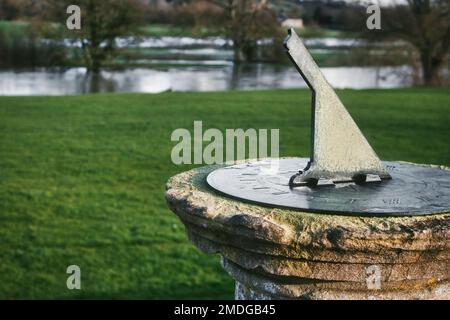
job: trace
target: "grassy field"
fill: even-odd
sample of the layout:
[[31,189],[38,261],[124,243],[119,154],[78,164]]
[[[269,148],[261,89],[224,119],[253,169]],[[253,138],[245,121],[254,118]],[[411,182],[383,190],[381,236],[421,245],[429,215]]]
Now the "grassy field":
[[[171,132],[177,128],[193,129],[193,120],[203,120],[203,128],[280,128],[281,155],[286,156],[308,156],[310,92],[303,90],[276,91],[205,93],[169,93],[157,95],[118,94],[65,97],[0,97],[0,298],[233,298],[233,281],[220,269],[218,256],[203,255],[187,241],[182,224],[167,208],[164,198],[164,185],[169,177],[188,168],[173,165],[169,158],[174,143],[170,141]],[[404,160],[416,162],[450,165],[450,91],[434,89],[339,91],[340,96],[381,158],[388,160]],[[82,290],[66,290],[66,267],[72,264],[80,265],[82,274]]]
[[[144,26],[140,30],[143,36],[180,36],[197,37],[220,36],[225,36],[225,31],[221,28],[212,29],[210,28],[197,28],[186,26],[179,26],[167,24],[153,24]],[[303,37],[308,38],[314,38],[331,37],[336,38],[355,37],[355,34],[338,30],[328,29],[316,26],[312,27],[307,26],[307,27],[300,29],[296,29],[296,32]]]

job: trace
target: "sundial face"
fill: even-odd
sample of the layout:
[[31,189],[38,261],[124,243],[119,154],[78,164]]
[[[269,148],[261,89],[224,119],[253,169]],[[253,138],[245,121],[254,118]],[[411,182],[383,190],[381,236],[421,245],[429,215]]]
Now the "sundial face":
[[[305,186],[293,188],[289,188],[289,178],[297,172],[299,167],[305,167],[309,159],[303,158],[288,158],[276,160],[264,160],[235,165],[216,170],[208,175],[207,182],[214,189],[228,196],[248,202],[265,206],[285,208],[308,212],[366,216],[397,216],[424,215],[450,212],[450,171],[437,168],[398,162],[382,162],[393,179],[370,183],[341,183],[329,186]],[[278,161],[278,171],[273,169],[277,165],[272,161]]]
[[[395,162],[382,162],[367,141],[336,94],[323,75],[299,37],[291,30],[285,44],[290,57],[313,93],[312,106],[312,115],[311,155],[310,159],[296,158],[260,161],[226,167],[214,171],[208,175],[207,182],[214,189],[226,195],[245,201],[267,206],[294,209],[303,211],[334,214],[346,214],[364,216],[398,216],[423,215],[450,212],[450,171],[426,166]],[[276,165],[274,161],[278,162],[278,170]]]

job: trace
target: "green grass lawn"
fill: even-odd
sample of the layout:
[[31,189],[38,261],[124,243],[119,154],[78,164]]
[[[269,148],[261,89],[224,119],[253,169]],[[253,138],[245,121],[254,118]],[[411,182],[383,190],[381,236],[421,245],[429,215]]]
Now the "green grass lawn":
[[[281,155],[286,156],[308,156],[310,93],[305,90],[205,93],[169,93],[157,95],[129,94],[116,94],[63,97],[0,97],[0,298],[233,298],[233,281],[220,269],[218,257],[202,254],[187,241],[182,224],[167,208],[164,197],[165,183],[170,176],[189,168],[172,165],[170,158],[171,150],[175,143],[170,141],[171,132],[178,127],[192,129],[194,120],[203,120],[203,128],[280,128]],[[339,91],[340,96],[374,148],[382,159],[450,165],[450,91],[441,89]],[[82,290],[66,290],[66,267],[72,264],[80,265],[82,274]]]

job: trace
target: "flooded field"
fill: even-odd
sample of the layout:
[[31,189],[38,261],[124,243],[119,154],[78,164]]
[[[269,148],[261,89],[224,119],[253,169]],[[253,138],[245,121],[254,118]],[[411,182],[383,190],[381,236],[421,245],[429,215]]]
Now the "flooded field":
[[[168,91],[211,91],[280,88],[301,88],[307,86],[291,64],[251,63],[235,65],[232,60],[231,42],[219,37],[201,38],[177,37],[150,37],[138,39],[124,38],[117,40],[117,46],[134,54],[132,61],[124,61],[125,65],[132,62],[134,68],[126,67],[119,70],[104,70],[98,75],[88,74],[85,68],[14,70],[0,70],[0,95],[68,95],[101,92],[124,92],[157,93]],[[334,87],[359,89],[372,88],[392,88],[412,86],[411,68],[404,66],[391,67],[387,66],[374,67],[370,66],[335,66],[322,68],[326,78]],[[360,40],[327,38],[304,39],[313,55],[332,55],[336,52],[343,53],[366,44]],[[67,41],[66,46],[78,47],[78,43]],[[262,40],[259,44],[263,49],[266,43]]]

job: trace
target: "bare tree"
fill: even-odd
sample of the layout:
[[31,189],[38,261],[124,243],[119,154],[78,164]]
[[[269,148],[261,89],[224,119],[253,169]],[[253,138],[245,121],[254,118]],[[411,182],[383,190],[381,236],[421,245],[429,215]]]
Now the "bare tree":
[[98,73],[106,60],[114,55],[116,39],[121,36],[129,35],[136,29],[141,21],[140,16],[140,6],[142,5],[140,0],[110,0],[106,1],[102,0],[48,0],[52,9],[52,16],[60,22],[65,21],[67,5],[74,4],[81,6],[82,18],[82,26],[81,30],[70,31],[80,40],[86,67],[93,73]]
[[25,18],[26,19],[32,18],[38,16],[40,16],[45,9],[46,5],[45,1],[33,0],[0,0],[0,20],[13,20]]
[[12,0],[0,0],[0,19],[3,20],[10,20],[18,18],[19,14],[20,14],[20,8],[17,3]]
[[267,7],[267,0],[207,0],[219,6],[224,10],[226,17],[225,29],[229,38],[233,41],[234,57],[234,61],[238,63],[244,61],[251,60],[255,49],[257,40],[266,37],[271,37],[279,31],[279,24],[274,13]]
[[448,57],[450,52],[450,0],[407,0],[406,4],[397,4],[393,6],[382,8],[381,21],[382,30],[378,31],[371,31],[367,34],[374,39],[399,39],[405,41],[410,44],[417,50],[420,60],[423,84],[428,85],[433,85],[440,84],[440,70]]

